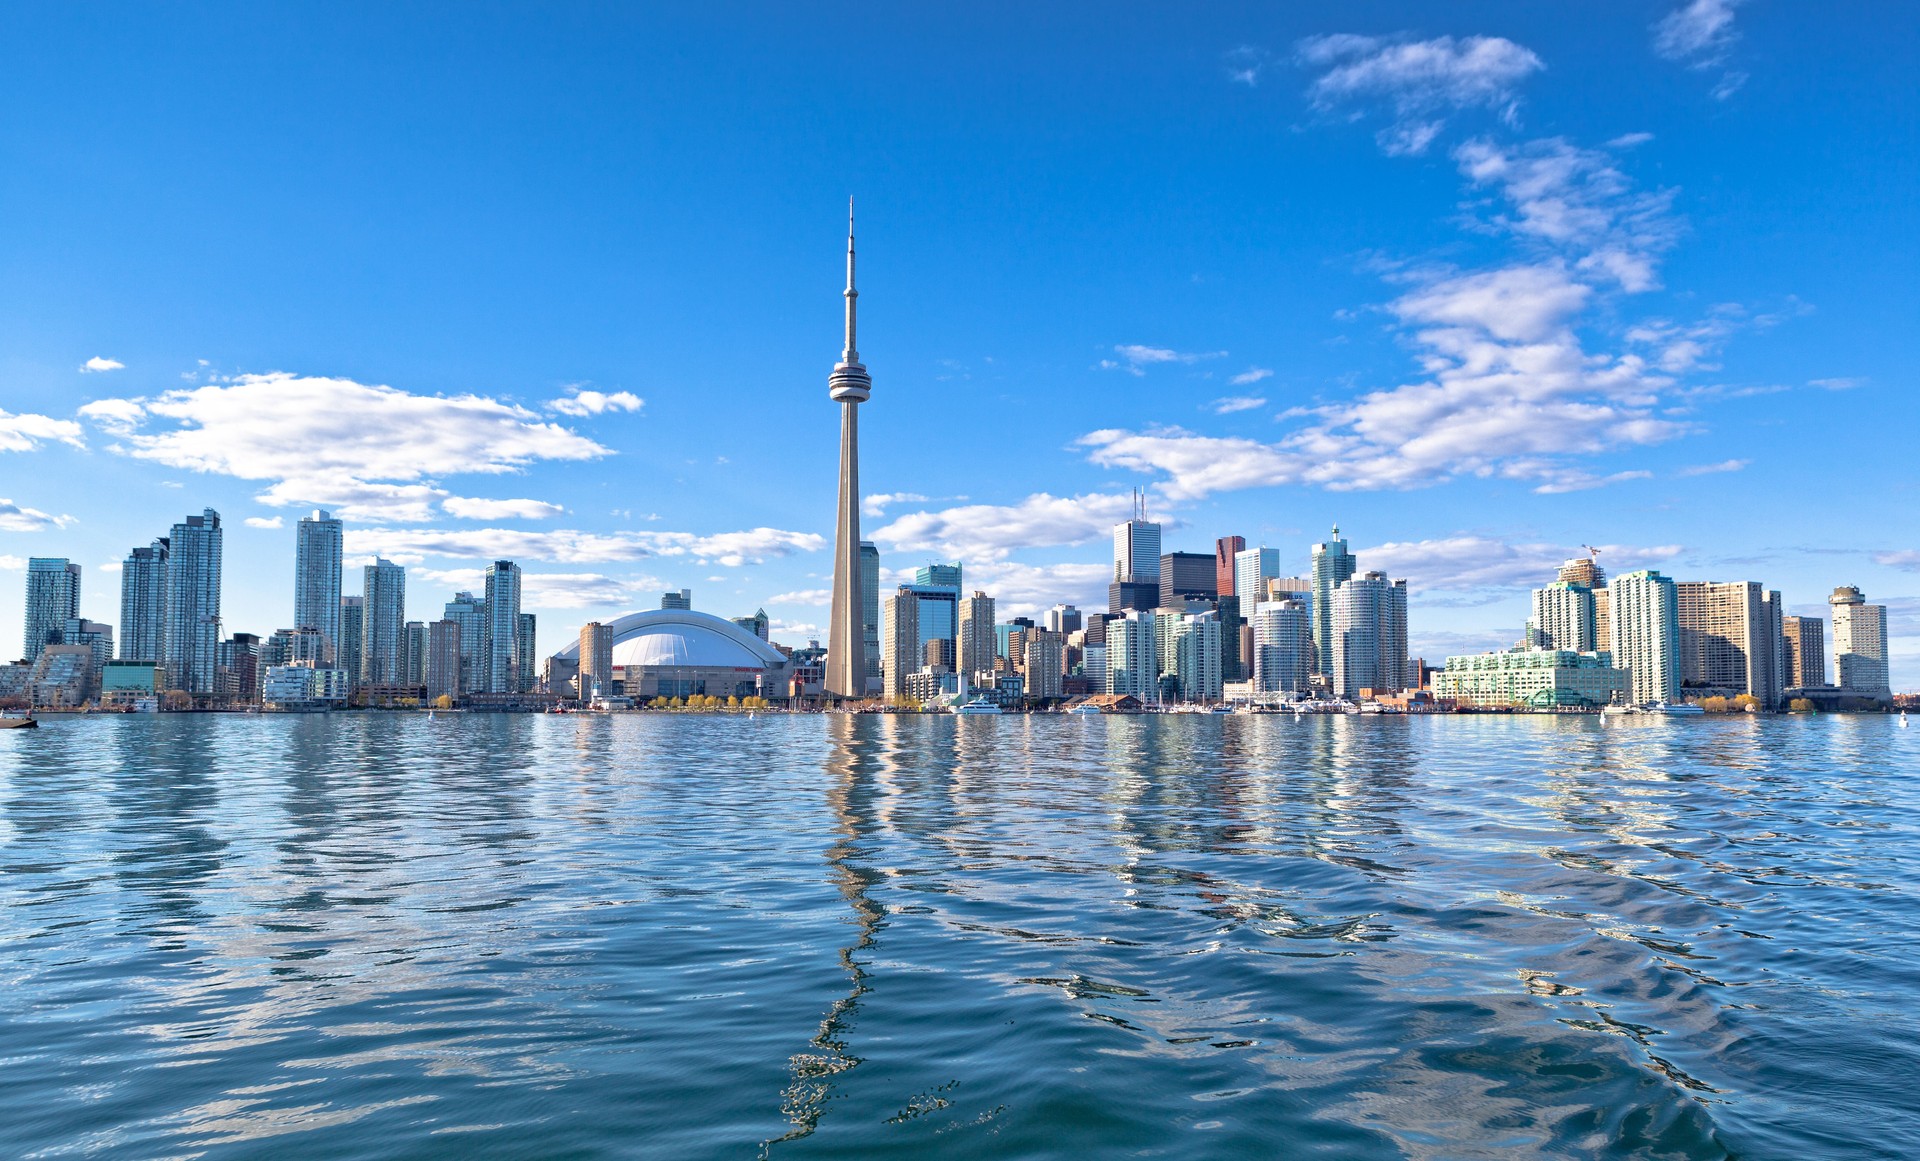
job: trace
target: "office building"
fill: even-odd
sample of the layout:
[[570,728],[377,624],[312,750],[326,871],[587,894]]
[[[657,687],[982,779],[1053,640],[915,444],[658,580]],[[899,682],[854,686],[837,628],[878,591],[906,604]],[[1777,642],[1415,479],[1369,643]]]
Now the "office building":
[[1311,566],[1312,598],[1311,611],[1317,671],[1324,674],[1332,673],[1333,647],[1333,596],[1336,589],[1355,574],[1357,562],[1348,551],[1346,541],[1340,537],[1338,526],[1334,526],[1329,541],[1313,545]]
[[1503,652],[1448,657],[1445,669],[1433,675],[1434,696],[1467,704],[1487,706],[1523,706],[1542,709],[1601,707],[1626,697],[1631,689],[1631,677],[1625,670],[1612,666],[1604,653],[1548,649],[1520,649]]
[[462,683],[463,659],[461,622],[450,618],[444,618],[427,625],[427,652],[423,682],[429,700],[445,696],[457,699],[465,690]]
[[171,528],[165,602],[164,661],[172,688],[199,697],[212,697],[216,692],[218,646],[221,633],[221,598],[223,542],[220,515],[209,507],[200,515],[187,517]]
[[1133,584],[1152,584],[1157,595],[1160,577],[1161,541],[1161,525],[1145,519],[1143,496],[1135,492],[1135,516],[1114,527],[1114,581]]
[[[868,694],[865,574],[860,526],[860,492],[858,442],[858,407],[871,397],[871,376],[860,360],[856,344],[857,292],[855,285],[855,251],[851,202],[847,251],[847,284],[843,294],[845,309],[845,343],[841,357],[829,376],[829,397],[842,408],[834,564],[825,686],[831,696],[859,698]],[[890,683],[897,681],[890,671],[883,680]]]
[[1538,635],[1538,640],[1530,643],[1549,649],[1588,653],[1600,648],[1596,634],[1594,591],[1583,583],[1557,581],[1543,588],[1534,590],[1532,626]]
[[1309,689],[1313,665],[1312,624],[1308,604],[1288,599],[1277,601],[1263,601],[1256,607],[1253,619],[1252,678],[1254,691],[1261,693],[1303,693]]
[[516,693],[522,690],[520,665],[524,653],[520,642],[521,620],[521,568],[510,560],[496,560],[487,567],[485,574],[485,637],[483,651],[486,676],[484,690],[490,693]]
[[859,545],[859,562],[861,581],[861,621],[863,640],[863,655],[866,668],[865,695],[878,695],[882,685],[881,623],[880,608],[882,598],[880,576],[880,554],[874,542],[862,540]]
[[119,645],[120,657],[124,660],[149,662],[158,665],[164,664],[166,580],[170,545],[167,537],[155,539],[149,547],[131,549],[122,566]]
[[514,692],[526,693],[534,690],[538,683],[539,667],[537,648],[537,620],[535,614],[523,612],[516,617],[515,658],[513,672]]
[[1849,692],[1879,698],[1891,697],[1886,606],[1866,603],[1861,590],[1851,585],[1835,588],[1829,599],[1832,625],[1836,685]]
[[1037,628],[1024,634],[1022,643],[1024,688],[1026,696],[1041,699],[1056,699],[1063,696],[1065,639],[1060,633]]
[[1630,700],[1637,704],[1676,701],[1680,686],[1678,601],[1675,582],[1654,570],[1637,570],[1612,579],[1609,589],[1612,599],[1610,651],[1614,665],[1630,673]]
[[947,587],[959,591],[962,587],[962,563],[957,561],[952,563],[935,563],[917,567],[914,582],[918,587]]
[[958,627],[956,637],[956,670],[972,681],[978,673],[992,670],[997,650],[995,627],[995,600],[982,591],[976,591],[958,603]]
[[1214,556],[1215,564],[1215,590],[1218,595],[1223,596],[1236,593],[1235,582],[1235,561],[1237,554],[1246,548],[1245,538],[1238,535],[1217,538]]
[[882,600],[882,629],[881,638],[883,693],[889,700],[907,697],[906,676],[919,668],[924,652],[924,644],[919,623],[919,615],[922,605],[920,592],[913,587],[903,585]]
[[374,562],[363,567],[363,605],[364,609],[359,666],[360,682],[372,685],[403,685],[405,606],[405,571],[403,567],[377,557]]
[[660,608],[664,610],[690,610],[692,606],[690,589],[683,588],[678,590],[670,590],[663,593],[660,602]]
[[923,586],[917,585],[907,586],[913,591],[919,604],[916,620],[918,639],[915,645],[915,657],[924,656],[927,644],[932,641],[946,641],[951,648],[957,645],[959,594],[957,590],[942,586]]
[[956,659],[953,641],[936,638],[925,642],[922,660],[923,668],[948,672],[956,672]]
[[1157,581],[1141,582],[1115,580],[1109,583],[1109,602],[1108,613],[1110,617],[1116,617],[1128,611],[1150,611],[1159,605],[1159,586]]
[[1043,613],[1042,626],[1050,631],[1066,636],[1084,628],[1084,616],[1075,606],[1068,604],[1057,604]]
[[1243,609],[1251,609],[1266,598],[1266,581],[1279,576],[1279,550],[1262,546],[1244,550],[1236,554],[1234,565],[1234,583],[1232,591]]
[[1753,582],[1677,582],[1676,593],[1682,695],[1688,697],[1752,695],[1763,710],[1779,708],[1787,674],[1780,594]]
[[1788,683],[1790,688],[1803,688],[1823,686],[1827,683],[1827,673],[1824,622],[1820,617],[1782,616],[1782,628],[1787,647],[1788,671]]
[[418,687],[425,684],[425,672],[428,650],[428,632],[425,622],[409,621],[404,624],[402,631],[402,654],[400,676],[400,684],[411,687]]
[[1083,646],[1082,675],[1089,684],[1089,692],[1097,694],[1109,692],[1108,650],[1105,644]]
[[1355,701],[1368,691],[1375,695],[1397,693],[1404,687],[1407,640],[1406,581],[1391,581],[1377,570],[1349,578],[1334,590],[1331,631],[1333,647],[1332,689],[1340,696]]
[[264,651],[264,643],[258,635],[249,633],[236,633],[218,644],[218,699],[228,703],[250,703],[258,700],[262,673],[260,666]]
[[340,636],[332,651],[332,660],[317,662],[322,667],[335,668],[347,674],[350,687],[362,684],[362,671],[366,614],[364,595],[349,595],[341,597]]
[[460,662],[458,666],[456,696],[474,692],[485,692],[487,683],[485,645],[487,626],[486,602],[470,592],[461,591],[443,607],[443,618],[458,627],[452,638],[459,650]]
[[766,642],[770,637],[770,619],[763,607],[748,616],[729,618],[736,624]]
[[62,643],[62,630],[68,620],[79,616],[81,581],[81,567],[65,558],[35,558],[28,560],[25,591],[26,595],[22,657],[30,663],[37,659],[41,650],[48,645]]
[[1161,554],[1159,569],[1159,584],[1157,597],[1160,607],[1171,607],[1190,598],[1202,598],[1212,602],[1218,597],[1217,572],[1214,559],[1210,555],[1182,552]]
[[1172,672],[1177,680],[1180,696],[1190,701],[1219,701],[1223,691],[1223,677],[1221,667],[1221,624],[1216,613],[1208,612],[1183,616],[1175,629]]
[[[314,628],[321,632],[331,651],[337,655],[341,633],[339,620],[341,607],[343,568],[343,524],[324,510],[317,510],[300,520],[296,532],[294,628]],[[359,657],[339,658],[341,668],[355,668],[359,663]],[[334,663],[335,657],[328,657],[328,664]]]
[[1158,655],[1154,613],[1134,610],[1107,621],[1106,645],[1107,677],[1105,693],[1126,694],[1145,700],[1157,699],[1159,684]]

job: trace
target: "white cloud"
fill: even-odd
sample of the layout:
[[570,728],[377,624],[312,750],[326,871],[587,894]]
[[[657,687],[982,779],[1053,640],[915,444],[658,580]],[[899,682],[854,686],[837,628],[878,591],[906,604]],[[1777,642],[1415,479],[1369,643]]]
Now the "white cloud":
[[123,571],[123,563],[119,561],[111,561],[96,566],[96,571],[103,573],[117,574]]
[[1254,366],[1247,370],[1231,377],[1229,382],[1236,386],[1245,386],[1270,377],[1275,373],[1270,369]]
[[1243,45],[1224,53],[1223,60],[1229,80],[1252,87],[1257,86],[1260,75],[1272,58],[1266,50],[1256,46]]
[[19,571],[25,569],[28,562],[27,558],[8,554],[0,554],[0,570],[9,571]]
[[42,443],[59,442],[78,448],[84,448],[81,425],[70,420],[62,420],[36,414],[15,414],[0,409],[0,452],[23,452],[37,449]]
[[1690,477],[1711,474],[1738,472],[1749,466],[1750,461],[1746,459],[1729,459],[1718,463],[1690,466],[1681,469],[1677,474],[1683,477]]
[[1468,108],[1490,108],[1512,123],[1517,117],[1519,83],[1546,66],[1532,50],[1500,37],[1474,36],[1457,39],[1448,35],[1428,40],[1338,34],[1306,38],[1297,44],[1298,61],[1308,67],[1325,70],[1308,86],[1308,96],[1316,107],[1326,112],[1348,104],[1378,101],[1390,108],[1396,122],[1377,136],[1382,148],[1393,155],[1423,153],[1445,126],[1440,114]]
[[1876,564],[1905,571],[1920,572],[1920,551],[1908,550],[1899,550],[1875,553],[1872,558]]
[[1203,352],[1183,352],[1168,348],[1152,347],[1139,344],[1123,344],[1113,348],[1123,361],[1104,359],[1098,364],[1101,369],[1111,370],[1120,369],[1136,376],[1143,376],[1147,366],[1166,364],[1193,364],[1201,361],[1225,357],[1229,353],[1225,351]]
[[449,496],[441,501],[441,508],[455,518],[483,520],[508,519],[550,519],[564,514],[566,510],[563,506],[533,499],[495,499]]
[[[1090,449],[1089,460],[1103,466],[1166,474],[1161,490],[1169,500],[1186,501],[1202,498],[1215,492],[1300,482],[1310,467],[1302,457],[1286,449],[1247,438],[1201,436],[1176,426],[1135,432],[1118,429],[1099,429],[1080,438],[1079,444]],[[1106,498],[1118,502],[1106,521],[1109,526],[1126,518],[1126,496]]]
[[56,516],[40,510],[19,505],[10,500],[0,499],[0,531],[17,532],[35,532],[56,527],[64,527],[74,522],[74,518],[67,515]]
[[282,518],[278,516],[270,517],[246,517],[243,522],[245,526],[258,529],[281,529],[284,525]]
[[825,631],[820,625],[804,622],[790,622],[777,618],[769,618],[769,635],[773,640],[796,645],[809,640],[818,640],[827,636]]
[[1736,34],[1733,24],[1735,10],[1742,0],[1690,0],[1684,6],[1669,13],[1653,26],[1655,51],[1666,59],[1691,62],[1696,67],[1710,66],[1723,60]]
[[1003,622],[1017,616],[1037,617],[1058,602],[1074,604],[1084,610],[1104,610],[1107,606],[1107,587],[1111,577],[1111,565],[1081,562],[1045,565],[1006,561],[989,561],[977,565],[968,561],[966,577],[968,588],[983,590],[995,598],[995,617]]
[[1262,397],[1244,396],[1226,397],[1213,400],[1207,407],[1216,414],[1223,415],[1257,409],[1267,405],[1268,400]]
[[908,492],[870,494],[862,500],[862,515],[877,518],[883,517],[888,507],[897,504],[930,502],[930,498],[924,495]]
[[809,589],[777,593],[767,598],[766,602],[771,605],[792,605],[825,606],[831,604],[832,594],[830,589]]
[[547,402],[546,407],[553,412],[576,417],[596,415],[611,411],[637,412],[643,408],[644,400],[630,392],[605,393],[595,390],[568,387],[568,395]]
[[112,359],[99,356],[95,356],[88,359],[78,370],[82,373],[93,373],[106,372],[123,369],[125,365],[121,362]]
[[1091,494],[1065,498],[1039,492],[1012,506],[978,504],[904,515],[872,533],[872,538],[890,545],[895,552],[930,552],[944,558],[965,560],[970,570],[989,561],[1001,560],[1020,549],[1078,544],[1111,535],[1112,526],[1128,518],[1133,500],[1127,495]]
[[827,544],[819,535],[764,528],[706,536],[675,532],[631,532],[595,533],[577,530],[534,531],[500,528],[466,529],[390,529],[349,527],[346,534],[349,553],[415,560],[428,558],[527,559],[568,563],[624,562],[652,557],[690,558],[698,563],[737,567],[799,552],[821,551]]
[[1834,377],[1809,380],[1809,385],[1820,389],[1832,391],[1842,391],[1849,390],[1862,386],[1868,381],[1864,378],[1852,377]]
[[[1354,552],[1361,570],[1379,570],[1394,578],[1406,577],[1411,588],[1422,590],[1532,589],[1552,582],[1561,563],[1582,553],[1579,547],[1539,543],[1516,544],[1482,536],[1462,535],[1414,542],[1392,542]],[[1644,546],[1604,545],[1599,547],[1601,564],[1613,573],[1654,566],[1685,551],[1680,545]]]
[[463,473],[505,474],[543,460],[587,460],[611,454],[611,450],[518,406],[478,395],[428,396],[341,379],[274,373],[163,393],[157,397],[101,400],[83,406],[79,413],[119,440],[113,450],[173,467],[272,483],[256,499],[270,506],[323,505],[359,521],[417,521],[429,519],[433,505],[448,495],[428,478]]
[[[539,573],[522,570],[522,605],[530,609],[564,609],[621,607],[632,604],[639,595],[659,586],[651,577],[618,578],[596,573]],[[449,591],[482,591],[485,581],[484,569],[434,569],[416,568],[410,571],[410,580],[439,586]]]

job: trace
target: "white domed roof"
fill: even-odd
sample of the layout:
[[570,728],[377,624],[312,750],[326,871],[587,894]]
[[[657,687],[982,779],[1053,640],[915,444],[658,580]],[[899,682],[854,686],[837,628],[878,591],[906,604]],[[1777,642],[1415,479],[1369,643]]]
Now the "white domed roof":
[[[763,669],[785,665],[785,657],[756,635],[727,620],[711,614],[689,610],[650,610],[623,616],[608,624],[613,634],[612,664],[622,667],[690,667]],[[578,661],[578,639],[553,655],[561,660]]]

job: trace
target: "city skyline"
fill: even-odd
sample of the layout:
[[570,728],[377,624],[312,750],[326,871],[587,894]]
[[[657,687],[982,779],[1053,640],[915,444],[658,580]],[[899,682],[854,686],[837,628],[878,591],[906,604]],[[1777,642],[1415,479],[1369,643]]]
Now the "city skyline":
[[[817,398],[820,338],[835,321],[837,202],[858,194],[869,240],[870,340],[889,383],[862,447],[865,533],[880,545],[883,594],[927,561],[960,559],[1006,620],[1064,602],[1097,609],[1111,578],[1102,546],[1142,485],[1169,551],[1201,552],[1226,533],[1280,551],[1282,573],[1299,573],[1320,528],[1365,529],[1351,550],[1363,568],[1410,581],[1409,651],[1430,657],[1508,645],[1553,568],[1591,542],[1615,576],[1650,567],[1681,581],[1760,581],[1786,595],[1785,615],[1828,617],[1827,593],[1852,584],[1886,607],[1896,689],[1916,684],[1919,542],[1895,503],[1907,485],[1867,440],[1909,429],[1910,294],[1887,261],[1914,233],[1902,210],[1845,198],[1825,156],[1861,167],[1847,187],[1911,183],[1874,83],[1901,55],[1865,37],[1808,34],[1801,15],[1748,7],[1692,54],[1664,55],[1655,26],[1681,5],[1653,4],[1595,17],[1607,64],[1579,55],[1569,23],[1491,8],[1367,10],[1348,21],[1244,13],[1114,29],[1094,47],[1053,60],[961,39],[953,51],[1055,115],[1084,117],[1089,139],[1045,154],[1024,112],[969,90],[979,143],[941,123],[959,77],[936,76],[886,113],[813,84],[825,133],[924,135],[896,168],[836,154],[832,167],[784,151],[765,162],[778,196],[751,183],[698,209],[712,176],[661,186],[606,172],[556,193],[516,180],[497,203],[452,190],[463,233],[509,243],[499,267],[453,266],[474,288],[416,273],[455,242],[350,178],[337,193],[395,253],[329,256],[288,233],[321,210],[285,182],[323,157],[312,104],[285,94],[216,133],[195,97],[170,92],[122,129],[138,80],[111,75],[134,49],[109,44],[98,61],[21,59],[9,81],[72,98],[23,125],[10,158],[80,126],[116,168],[49,173],[7,193],[5,438],[0,440],[0,607],[22,608],[28,557],[67,557],[84,567],[80,615],[118,626],[116,566],[190,511],[224,514],[224,631],[286,628],[294,524],[316,506],[343,518],[347,568],[382,557],[407,567],[418,621],[501,559],[519,561],[545,655],[578,631],[686,586],[729,615],[767,607],[782,641],[825,640],[831,570],[831,413]],[[189,207],[135,131],[201,137],[210,173],[237,178],[245,145],[277,125],[293,127],[275,191],[215,180],[209,209]],[[747,113],[702,112],[645,80],[593,70],[568,93],[646,92],[658,115],[593,109],[628,159],[648,131],[738,135]],[[565,196],[595,225],[624,219],[600,253],[526,225]],[[736,50],[777,67],[818,34],[774,19]],[[1805,54],[1843,52],[1861,89],[1805,87]],[[498,288],[557,278],[601,297],[577,327],[557,321],[581,301],[540,288],[508,303]],[[481,35],[433,70],[457,92],[496,51]],[[853,33],[873,59],[929,30],[910,22]],[[1144,92],[1132,98],[1095,77],[1101,54],[1124,56]],[[376,157],[400,147],[352,103],[339,112]],[[231,248],[209,233],[215,211],[278,247]],[[1010,157],[1053,179],[1003,204]],[[149,209],[185,240],[126,248]],[[396,106],[413,119],[457,116],[435,98],[409,90]],[[1576,353],[1620,381],[1553,382]],[[189,242],[210,245],[206,279],[175,278]],[[310,67],[342,48],[325,30],[294,55]],[[1417,49],[1438,70],[1422,83],[1394,67]],[[507,148],[511,167],[552,159],[531,143]],[[1476,444],[1460,418],[1484,420],[1504,443]],[[1129,146],[1131,195],[1106,181]],[[432,179],[403,164],[398,188],[424,193]],[[1806,446],[1860,446],[1860,455],[1806,458]],[[545,77],[562,56],[563,32],[532,69]],[[1778,166],[1739,161],[1764,136]],[[1505,376],[1471,379],[1466,349]],[[410,301],[361,290],[397,277]],[[1461,410],[1475,390],[1501,407]]]

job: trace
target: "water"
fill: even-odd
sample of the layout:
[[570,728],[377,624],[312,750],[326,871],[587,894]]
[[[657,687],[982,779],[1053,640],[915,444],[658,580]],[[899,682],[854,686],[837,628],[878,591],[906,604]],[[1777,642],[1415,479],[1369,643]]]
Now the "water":
[[1920,1153],[1920,913],[1915,906],[1916,733],[1882,717],[1600,722],[1594,719],[639,717],[178,716],[59,720],[0,740],[0,1156],[13,1157],[1592,1157],[1910,1157]]

